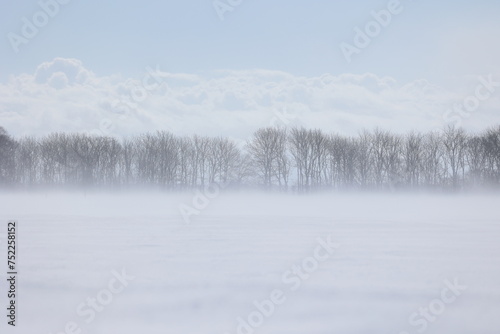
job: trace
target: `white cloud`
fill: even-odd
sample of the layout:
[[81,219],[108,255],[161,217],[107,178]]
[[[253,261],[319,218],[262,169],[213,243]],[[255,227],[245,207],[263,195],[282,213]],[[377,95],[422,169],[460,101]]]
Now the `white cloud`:
[[75,59],[61,58],[56,58],[50,62],[45,62],[38,66],[35,72],[34,76],[35,82],[42,83],[49,82],[53,75],[61,73],[65,75],[69,83],[74,84],[78,83],[81,84],[85,83],[93,74],[91,72],[84,68],[80,60]]
[[[52,61],[41,64],[33,74],[25,74],[11,77],[8,82],[0,85],[0,125],[5,127],[13,135],[42,135],[56,131],[89,131],[118,136],[124,136],[149,131],[166,129],[182,135],[197,134],[224,135],[243,140],[259,127],[281,124],[288,125],[301,125],[353,135],[363,128],[381,127],[398,132],[404,132],[413,129],[425,131],[444,124],[442,117],[445,111],[455,103],[461,101],[467,95],[447,91],[425,80],[419,80],[404,84],[397,83],[395,79],[367,73],[363,75],[345,74],[336,76],[328,74],[318,77],[301,77],[278,71],[255,70],[239,71],[216,71],[205,75],[181,74],[160,72],[148,77],[148,69],[142,78],[127,78],[98,76],[88,69],[77,59],[56,58]],[[472,115],[463,121],[463,127],[474,129],[480,129],[500,122],[498,110],[500,103],[498,91]]]

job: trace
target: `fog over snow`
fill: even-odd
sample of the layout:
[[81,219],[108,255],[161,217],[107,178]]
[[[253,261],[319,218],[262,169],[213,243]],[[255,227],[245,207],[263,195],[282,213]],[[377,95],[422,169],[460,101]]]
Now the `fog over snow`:
[[[196,194],[134,193],[124,194],[43,192],[36,194],[1,194],[0,220],[5,221],[14,217],[19,221],[19,240],[22,268],[19,278],[18,330],[23,333],[61,333],[68,324],[87,333],[201,333],[214,334],[255,333],[272,334],[341,332],[346,333],[471,333],[496,334],[499,327],[500,272],[498,264],[500,254],[498,196],[486,195],[467,196],[315,195],[310,196],[221,193],[198,207],[202,210],[187,223],[179,212],[180,204],[193,205]],[[5,240],[6,235],[2,229],[0,239]],[[277,303],[269,304],[273,295]]]

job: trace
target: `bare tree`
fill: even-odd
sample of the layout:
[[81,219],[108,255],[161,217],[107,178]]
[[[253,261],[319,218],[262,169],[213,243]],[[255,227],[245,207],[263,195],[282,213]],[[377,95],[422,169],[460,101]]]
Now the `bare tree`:
[[451,176],[453,189],[458,189],[459,185],[459,173],[461,169],[464,175],[465,163],[465,149],[467,141],[467,137],[465,131],[461,128],[457,128],[449,124],[444,130],[442,137],[444,153],[443,155],[445,159],[446,166],[445,171],[452,175]]
[[15,183],[16,171],[15,153],[17,146],[17,142],[12,138],[10,136],[4,128],[0,126],[0,185],[9,185]]
[[500,127],[492,128],[478,135],[468,135],[464,130],[449,126],[442,134],[434,133],[423,134],[412,132],[404,136],[397,135],[377,129],[371,132],[365,131],[354,137],[324,134],[321,130],[264,128],[256,131],[243,152],[230,139],[221,137],[178,137],[164,131],[143,135],[122,141],[110,137],[75,134],[54,133],[39,139],[28,137],[15,141],[0,127],[0,185],[16,184],[28,186],[48,185],[58,187],[62,186],[81,185],[103,187],[143,184],[171,189],[204,186],[208,183],[263,185],[267,188],[286,190],[292,182],[296,184],[298,192],[327,187],[341,189],[352,187],[368,188],[373,186],[383,189],[403,184],[412,187],[452,187],[457,189],[465,185],[500,185]]
[[208,164],[208,157],[210,153],[210,138],[197,136],[195,135],[193,138],[193,146],[194,150],[193,157],[193,171],[191,184],[194,188],[198,185],[204,186],[207,181],[206,177]]
[[366,188],[370,186],[371,182],[371,178],[374,170],[372,162],[373,158],[372,159],[373,151],[372,153],[371,136],[367,131],[363,131],[358,137],[356,141],[357,151],[357,160],[358,182],[362,188]]
[[228,184],[235,176],[233,173],[240,160],[240,152],[235,143],[226,138],[218,137],[212,139],[210,147],[211,148],[209,156],[209,177],[210,183],[215,183]]
[[375,129],[370,138],[371,147],[370,151],[372,156],[373,164],[373,169],[375,180],[375,184],[380,188],[393,185],[400,182],[401,144],[401,138],[386,131],[383,131],[379,129]]
[[134,140],[125,139],[122,144],[122,148],[118,163],[120,184],[125,185],[130,185],[136,182],[136,170],[135,165],[137,158],[136,141]]
[[178,187],[183,188],[187,187],[192,179],[192,175],[196,172],[194,167],[195,165],[195,148],[192,141],[190,137],[178,138],[178,146],[179,152],[178,156],[179,158],[178,181]]
[[39,154],[39,145],[36,139],[32,137],[24,137],[19,140],[19,143],[16,156],[16,169],[18,176],[17,180],[21,185],[28,186],[34,186],[38,185],[39,179],[39,172],[40,168],[39,161],[40,163]]
[[346,188],[353,187],[356,183],[358,150],[357,141],[352,138],[347,138],[336,135],[333,135],[328,138],[327,145],[327,157],[328,161],[324,169],[327,170],[327,184],[336,188]]
[[437,187],[438,185],[442,185],[444,167],[443,160],[443,151],[442,147],[441,136],[435,132],[431,132],[424,137],[422,166],[423,180],[427,188],[428,187]]
[[276,182],[279,187],[288,185],[288,176],[290,168],[286,150],[287,146],[287,133],[285,129],[272,128],[268,128],[260,129],[254,133],[253,137],[248,143],[246,148],[251,158],[253,163],[262,179],[263,183],[266,188],[271,188]]
[[311,186],[314,188],[320,188],[324,186],[326,182],[326,171],[327,161],[326,157],[327,149],[327,136],[325,136],[321,130],[317,129],[315,130],[309,130],[308,133],[307,139],[309,143],[311,155],[309,160],[310,166],[307,168],[310,172],[310,176]]
[[405,138],[403,148],[403,162],[404,168],[405,182],[408,186],[412,187],[416,187],[420,185],[420,181],[422,169],[423,156],[424,152],[424,139],[423,135],[414,132],[410,132]]
[[312,156],[311,147],[309,139],[309,131],[304,128],[295,128],[290,131],[289,140],[290,152],[293,157],[297,174],[297,191],[302,192],[309,190],[311,175],[311,162]]
[[488,176],[489,182],[495,184],[500,184],[500,126],[487,130],[483,136],[486,158],[486,172]]
[[486,152],[486,146],[484,141],[482,137],[476,136],[470,136],[467,141],[465,153],[465,157],[466,163],[468,167],[469,181],[471,186],[477,186],[484,182],[485,174],[485,166],[487,157]]

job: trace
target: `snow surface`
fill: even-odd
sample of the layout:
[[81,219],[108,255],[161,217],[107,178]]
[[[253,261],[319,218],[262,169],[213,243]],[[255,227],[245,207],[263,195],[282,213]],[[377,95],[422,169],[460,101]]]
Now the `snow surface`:
[[[256,310],[254,302],[269,299],[273,290],[282,290],[285,299],[259,327],[242,333],[282,334],[371,333],[381,334],[418,333],[500,333],[500,197],[496,195],[452,196],[408,195],[284,195],[221,193],[210,200],[187,224],[179,210],[181,204],[192,206],[193,194],[170,194],[149,192],[121,194],[40,192],[36,194],[0,194],[0,298],[2,313],[6,313],[6,239],[7,219],[18,219],[19,263],[17,328],[7,326],[6,315],[0,314],[1,333],[64,333],[68,323],[74,322],[83,333],[102,334],[107,333],[238,334],[238,317],[245,319]],[[294,264],[298,265],[314,254],[319,238],[326,239],[330,234],[339,248],[293,291],[282,277]],[[113,294],[112,301],[88,324],[77,312],[77,307],[107,287],[114,273],[123,269],[135,278],[119,293]],[[459,282],[467,288],[423,329],[409,323],[409,317],[441,296],[447,280]]]

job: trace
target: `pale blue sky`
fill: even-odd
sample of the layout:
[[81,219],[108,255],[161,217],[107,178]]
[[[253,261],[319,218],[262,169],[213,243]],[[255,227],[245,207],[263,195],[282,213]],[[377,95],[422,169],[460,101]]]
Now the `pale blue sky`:
[[[0,125],[16,135],[44,134],[55,131],[88,131],[113,135],[122,135],[165,129],[187,134],[227,135],[244,140],[257,128],[273,124],[287,114],[286,124],[321,128],[327,131],[354,133],[363,128],[383,127],[393,131],[432,130],[451,123],[477,131],[500,121],[500,0],[400,0],[401,12],[392,15],[391,22],[382,28],[370,43],[347,61],[340,47],[342,43],[354,44],[356,26],[363,30],[373,22],[372,11],[386,10],[394,0],[327,1],[285,0],[243,0],[220,20],[211,0],[156,1],[38,0],[11,1],[0,0]],[[65,2],[32,39],[28,37],[15,53],[9,40],[15,34],[22,35],[23,20],[33,21],[34,14],[40,20],[41,3]],[[133,94],[143,88],[148,68],[158,69],[162,84],[160,88],[147,91],[139,102]],[[477,92],[488,92],[488,98],[480,101],[476,98]],[[467,101],[474,103],[470,112],[463,112]],[[239,0],[216,0],[225,3],[237,3]]]
[[498,51],[498,44],[500,28],[500,1],[460,1],[400,0],[404,10],[392,20],[361,54],[354,56],[351,65],[345,61],[339,47],[340,42],[352,42],[355,26],[363,27],[370,19],[370,12],[387,7],[388,0],[354,1],[245,0],[231,12],[226,13],[224,22],[219,19],[210,0],[160,1],[121,1],[73,0],[60,8],[60,12],[26,45],[21,45],[19,54],[14,53],[6,36],[10,32],[20,33],[22,16],[30,17],[41,8],[36,0],[10,1],[2,0],[0,15],[2,42],[2,68],[0,80],[4,81],[9,74],[30,73],[41,63],[59,57],[80,59],[86,67],[101,75],[120,73],[131,76],[144,71],[144,67],[159,64],[163,70],[174,72],[195,73],[217,69],[264,69],[281,70],[297,75],[313,76],[328,73],[332,74],[369,72],[383,76],[388,75],[403,81],[425,78],[435,82],[441,81],[476,70],[485,73],[489,64],[487,55],[475,54],[474,46],[463,46],[465,52],[471,53],[466,63],[450,58],[456,47],[456,39],[464,30],[471,32],[489,53]]

